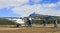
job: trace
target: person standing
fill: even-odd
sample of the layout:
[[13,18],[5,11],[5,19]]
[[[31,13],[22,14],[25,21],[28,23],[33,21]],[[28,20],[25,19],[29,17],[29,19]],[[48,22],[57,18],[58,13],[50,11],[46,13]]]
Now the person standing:
[[55,20],[54,21],[54,28],[57,28],[57,22],[59,21]]
[[43,27],[46,27],[46,21],[47,20],[43,19]]
[[17,24],[16,27],[19,27],[19,24]]
[[32,24],[30,20],[29,19],[28,17],[27,20],[28,27],[32,27],[32,25],[30,24]]

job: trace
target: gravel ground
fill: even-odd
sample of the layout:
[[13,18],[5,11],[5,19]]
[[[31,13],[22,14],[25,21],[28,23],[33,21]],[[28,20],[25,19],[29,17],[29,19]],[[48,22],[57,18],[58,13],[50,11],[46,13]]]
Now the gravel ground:
[[[0,27],[0,33],[60,33],[60,27],[56,28],[57,29],[53,28],[53,25],[48,25],[45,27],[41,27],[43,26],[39,27],[40,26],[35,27],[21,27],[17,28],[5,27]],[[59,26],[60,26],[60,25],[59,24]]]

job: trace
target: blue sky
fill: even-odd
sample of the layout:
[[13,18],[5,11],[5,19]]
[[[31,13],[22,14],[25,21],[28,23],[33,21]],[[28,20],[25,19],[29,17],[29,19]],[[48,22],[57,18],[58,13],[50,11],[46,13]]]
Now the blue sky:
[[1,9],[0,10],[0,17],[19,17],[20,15],[13,13],[13,11],[11,9],[3,8]]
[[38,14],[46,15],[59,16],[60,16],[60,0],[0,0],[0,17],[22,17],[20,16],[24,17],[28,16],[34,12]]

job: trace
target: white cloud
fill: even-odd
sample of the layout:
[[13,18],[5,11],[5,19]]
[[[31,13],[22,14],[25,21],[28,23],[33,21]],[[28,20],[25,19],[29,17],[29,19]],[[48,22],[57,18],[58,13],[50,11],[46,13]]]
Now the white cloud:
[[29,5],[25,5],[23,6],[14,8],[13,11],[18,14],[21,14],[24,18],[24,16],[28,16],[36,10],[34,9],[36,9],[40,6],[32,5],[34,6]]
[[51,7],[49,8],[53,7],[52,8],[57,6],[55,5],[57,4],[51,3],[53,4],[43,4],[43,7]]
[[[60,16],[60,10],[56,10],[55,8],[59,6],[60,6],[60,1],[56,3],[46,4],[38,4],[30,5],[26,3],[29,3],[29,0],[0,0],[0,8],[8,7],[12,6],[16,7],[12,9],[14,13],[19,14],[24,17],[24,16],[28,16],[32,13],[35,12],[39,14],[48,15]],[[38,3],[39,1],[43,1],[41,0],[32,0],[33,2]],[[20,6],[24,4],[25,4],[24,6]]]
[[28,0],[0,0],[0,8],[2,8],[12,6],[19,6],[23,4],[27,4],[26,3],[30,1]]
[[60,6],[60,1],[56,3],[56,6]]
[[[24,17],[24,16],[29,16],[32,13],[35,12],[39,14],[43,14],[44,15],[60,16],[60,11],[59,10],[56,10],[54,9],[55,8],[55,4],[48,4],[46,5],[44,4],[44,5],[41,5],[41,4],[35,4],[35,5],[25,5],[21,7],[16,7],[13,9],[14,13],[21,14]],[[50,5],[52,5],[50,6]],[[45,5],[45,6],[44,6]]]
[[41,0],[31,0],[32,2],[37,3],[43,1]]

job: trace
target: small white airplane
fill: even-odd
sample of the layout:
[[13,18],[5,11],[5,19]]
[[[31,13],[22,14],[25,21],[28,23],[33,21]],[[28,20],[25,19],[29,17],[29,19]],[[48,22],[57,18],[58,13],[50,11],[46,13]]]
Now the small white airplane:
[[[11,20],[14,21],[16,23],[22,25],[20,26],[25,26],[27,21],[27,19],[15,19],[17,18]],[[31,18],[28,19],[31,20]]]
[[12,19],[12,21],[14,21],[16,23],[21,25],[22,26],[26,25],[25,24],[25,21],[21,19]]

